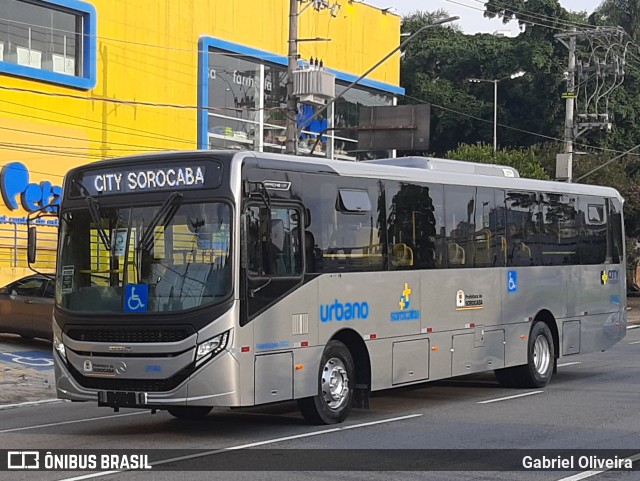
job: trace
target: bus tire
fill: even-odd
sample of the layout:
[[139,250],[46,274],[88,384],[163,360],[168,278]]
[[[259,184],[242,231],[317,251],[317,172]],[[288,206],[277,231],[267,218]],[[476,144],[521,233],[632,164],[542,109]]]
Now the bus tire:
[[318,395],[298,400],[298,406],[303,416],[310,424],[334,424],[343,422],[347,417],[350,411],[354,394],[355,376],[355,368],[352,356],[348,349],[342,342],[334,340],[328,343],[322,355],[318,376]]
[[528,341],[528,360],[527,364],[517,367],[518,371],[515,375],[518,382],[518,387],[525,388],[540,388],[546,386],[550,380],[553,372],[555,357],[555,351],[552,333],[545,322],[535,322],[531,329]]
[[207,406],[177,406],[166,409],[173,416],[179,419],[200,419],[208,415],[212,408]]

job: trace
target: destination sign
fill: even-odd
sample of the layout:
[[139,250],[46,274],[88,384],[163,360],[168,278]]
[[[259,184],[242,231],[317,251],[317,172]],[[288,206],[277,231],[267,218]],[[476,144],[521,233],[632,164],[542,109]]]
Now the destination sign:
[[183,163],[176,163],[172,165],[163,164],[154,166],[125,166],[117,170],[113,169],[104,169],[79,174],[71,180],[73,196],[94,195],[110,195],[128,193],[141,193],[157,191],[210,188],[218,187],[221,182],[221,165],[216,162],[204,162],[199,164]]

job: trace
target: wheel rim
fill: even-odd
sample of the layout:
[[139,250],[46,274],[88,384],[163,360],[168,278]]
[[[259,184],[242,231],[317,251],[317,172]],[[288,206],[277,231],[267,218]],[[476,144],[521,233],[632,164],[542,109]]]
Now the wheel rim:
[[326,363],[323,369],[322,376],[322,395],[328,407],[333,410],[339,409],[347,400],[349,393],[349,381],[347,372],[344,364],[339,358],[331,358]]
[[549,343],[546,337],[540,334],[536,339],[534,346],[533,356],[535,368],[537,373],[541,374],[545,374],[548,370],[551,360],[551,356]]

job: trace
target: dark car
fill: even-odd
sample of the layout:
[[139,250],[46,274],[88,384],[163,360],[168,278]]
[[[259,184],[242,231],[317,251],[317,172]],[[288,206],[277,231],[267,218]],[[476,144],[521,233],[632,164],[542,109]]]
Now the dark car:
[[27,338],[37,337],[52,340],[52,321],[55,286],[54,279],[41,275],[31,275],[15,281],[0,289],[0,333],[8,333],[17,334]]

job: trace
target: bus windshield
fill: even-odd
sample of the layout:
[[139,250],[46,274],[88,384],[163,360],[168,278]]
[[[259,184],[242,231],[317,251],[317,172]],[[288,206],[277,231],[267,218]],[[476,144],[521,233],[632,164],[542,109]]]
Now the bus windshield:
[[56,299],[60,307],[71,311],[101,313],[142,313],[179,311],[222,302],[231,294],[230,227],[231,209],[227,203],[217,202],[192,204],[183,202],[181,194],[173,194],[162,205],[119,208],[101,205],[94,198],[88,198],[88,208],[64,212],[61,216],[60,251]]

